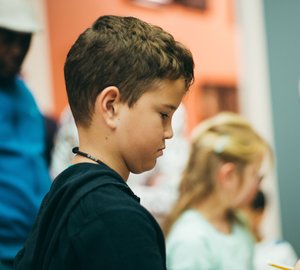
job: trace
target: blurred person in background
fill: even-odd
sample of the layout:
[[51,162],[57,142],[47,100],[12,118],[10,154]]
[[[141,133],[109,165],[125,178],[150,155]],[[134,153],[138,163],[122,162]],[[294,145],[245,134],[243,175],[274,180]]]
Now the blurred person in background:
[[41,28],[35,18],[32,3],[28,0],[0,0],[0,104],[1,108],[0,119],[0,215],[0,269],[12,269],[15,255],[23,245],[33,224],[42,199],[50,186],[50,179],[45,160],[45,131],[43,118],[32,95],[22,79],[19,75],[22,64],[30,46],[32,34]]
[[223,112],[200,123],[193,133],[192,138],[190,155],[179,186],[179,196],[165,222],[164,231],[166,236],[167,258],[167,270],[200,270],[204,269],[225,270],[253,269],[254,240],[244,218],[240,214],[239,210],[251,202],[256,193],[262,178],[261,172],[262,164],[266,157],[271,156],[269,146],[243,117],[235,113]]
[[75,121],[71,112],[69,105],[67,105],[61,114],[58,121],[57,130],[54,139],[52,153],[51,152],[50,170],[51,178],[54,179],[66,168],[71,165],[72,159],[74,158],[74,154],[72,152],[73,148],[78,145],[79,140],[76,126]]
[[298,257],[294,249],[290,243],[281,239],[264,239],[264,238],[260,230],[265,211],[268,204],[267,198],[265,194],[262,190],[259,190],[250,205],[244,209],[250,227],[256,240],[255,250],[254,257],[254,269],[256,270],[273,269],[266,265],[270,262],[277,263],[281,265],[288,265],[290,266],[295,265]]

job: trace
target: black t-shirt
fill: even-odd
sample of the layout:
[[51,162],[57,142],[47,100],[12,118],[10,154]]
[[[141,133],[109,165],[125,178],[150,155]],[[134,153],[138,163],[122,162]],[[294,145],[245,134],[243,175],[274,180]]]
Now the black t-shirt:
[[15,261],[15,269],[57,270],[61,269],[108,270],[165,270],[165,246],[163,234],[158,224],[149,212],[139,204],[139,198],[135,196],[121,177],[114,171],[105,165],[86,163],[81,163],[70,167],[58,176],[54,182],[50,191],[44,199],[38,218],[24,248],[18,254]]

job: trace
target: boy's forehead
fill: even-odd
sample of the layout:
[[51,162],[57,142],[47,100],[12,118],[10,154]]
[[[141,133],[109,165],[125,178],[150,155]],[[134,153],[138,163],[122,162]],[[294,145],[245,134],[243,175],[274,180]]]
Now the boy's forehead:
[[147,91],[144,95],[152,95],[158,105],[167,107],[168,109],[172,110],[176,110],[178,107],[183,97],[186,92],[185,83],[183,79],[179,79],[175,80],[162,80],[157,83]]

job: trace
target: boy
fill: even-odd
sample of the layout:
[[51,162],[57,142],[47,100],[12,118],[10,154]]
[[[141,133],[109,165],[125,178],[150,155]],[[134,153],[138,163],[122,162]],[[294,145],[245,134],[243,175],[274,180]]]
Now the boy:
[[152,26],[138,19],[132,17],[102,16],[93,25],[81,34],[69,52],[65,65],[65,77],[69,103],[77,126],[79,138],[79,148],[72,149],[75,155],[72,165],[58,176],[44,201],[32,233],[23,249],[16,258],[15,269],[68,269],[145,270],[166,269],[164,239],[160,228],[152,216],[139,204],[139,200],[125,183],[130,172],[139,173],[153,168],[158,157],[162,155],[165,147],[165,140],[172,137],[171,119],[193,79],[193,60],[190,52],[159,27]]

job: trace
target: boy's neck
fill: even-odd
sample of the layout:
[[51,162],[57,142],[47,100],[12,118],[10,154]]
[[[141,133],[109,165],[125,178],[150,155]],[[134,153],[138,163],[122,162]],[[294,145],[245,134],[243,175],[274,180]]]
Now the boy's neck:
[[[107,133],[102,129],[101,135],[96,133],[97,132],[92,132],[91,129],[86,129],[78,128],[79,142],[79,150],[99,160],[109,167],[115,171],[122,177],[124,181],[127,181],[129,174],[129,170],[122,161],[119,156],[117,151],[114,149],[114,145],[113,136]],[[83,156],[79,155],[75,155],[74,159],[71,161],[75,164],[85,162],[97,164],[97,162],[93,160]]]
[[[80,145],[80,151],[85,153],[99,160],[109,167],[115,171],[122,177],[124,181],[127,181],[129,174],[128,170],[127,170],[121,167],[123,166],[118,166],[118,162],[112,158],[111,158],[107,155],[105,155],[106,152],[103,148],[101,152],[95,150],[92,150],[88,147]],[[77,154],[78,155],[75,155],[72,161],[73,164],[83,163],[83,162],[87,163],[91,163],[98,164],[97,162],[91,159]]]

